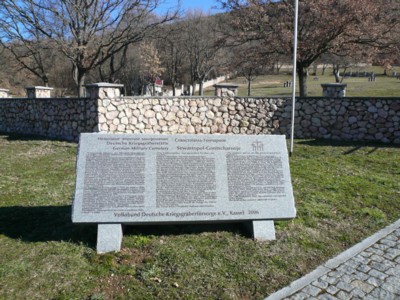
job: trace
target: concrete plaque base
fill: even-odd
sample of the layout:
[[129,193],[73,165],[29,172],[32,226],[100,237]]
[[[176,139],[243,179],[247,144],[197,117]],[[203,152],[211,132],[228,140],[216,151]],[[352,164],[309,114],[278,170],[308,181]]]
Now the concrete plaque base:
[[248,223],[248,227],[252,230],[254,239],[257,240],[262,241],[266,241],[275,240],[276,238],[275,234],[274,221],[270,220],[256,220],[258,221],[253,221]]
[[120,251],[121,247],[122,239],[123,236],[121,224],[98,224],[97,245],[97,252],[98,254],[116,251]]

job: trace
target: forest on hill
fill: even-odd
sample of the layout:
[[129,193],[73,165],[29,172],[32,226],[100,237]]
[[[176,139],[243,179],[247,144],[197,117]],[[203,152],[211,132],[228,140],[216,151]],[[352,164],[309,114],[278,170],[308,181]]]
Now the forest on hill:
[[[0,88],[10,89],[13,95],[24,95],[24,86],[41,85],[55,87],[56,96],[71,96],[82,95],[84,83],[102,82],[123,83],[128,95],[139,95],[146,92],[145,87],[159,79],[172,90],[183,85],[200,85],[199,95],[203,93],[202,82],[228,73],[246,77],[249,87],[256,76],[279,73],[282,67],[291,64],[293,52],[293,31],[294,1],[240,0],[218,0],[218,5],[225,12],[211,15],[200,10],[183,12],[177,7],[160,13],[157,9],[160,4],[159,0],[79,0],[54,1],[50,0],[3,0],[0,4]],[[300,95],[307,96],[307,77],[317,66],[331,65],[337,83],[349,67],[362,63],[382,66],[386,72],[399,62],[398,54],[400,37],[399,25],[400,5],[399,1],[375,0],[303,0],[299,6],[298,54],[297,58]]]

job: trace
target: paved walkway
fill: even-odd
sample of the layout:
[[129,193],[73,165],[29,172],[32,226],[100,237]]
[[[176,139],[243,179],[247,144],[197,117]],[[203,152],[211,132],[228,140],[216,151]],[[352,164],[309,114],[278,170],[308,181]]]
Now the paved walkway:
[[374,299],[400,299],[400,220],[382,230],[322,265],[312,272],[302,278],[295,281],[289,286],[269,296],[266,300],[288,299],[292,300],[297,299]]

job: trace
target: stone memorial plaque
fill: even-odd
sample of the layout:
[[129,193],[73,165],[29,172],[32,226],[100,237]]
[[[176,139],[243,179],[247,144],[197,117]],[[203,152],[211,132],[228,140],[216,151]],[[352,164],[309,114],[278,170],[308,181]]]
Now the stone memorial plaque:
[[81,134],[78,153],[76,186],[72,217],[74,223],[125,224],[174,223],[197,222],[211,222],[237,220],[273,220],[294,218],[296,214],[291,181],[285,136],[269,135],[163,135],[105,134],[88,133]]

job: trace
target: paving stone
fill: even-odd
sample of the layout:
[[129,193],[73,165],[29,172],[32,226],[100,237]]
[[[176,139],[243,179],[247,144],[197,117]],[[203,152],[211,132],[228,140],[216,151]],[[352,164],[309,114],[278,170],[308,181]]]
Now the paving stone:
[[368,265],[361,265],[357,270],[364,273],[368,273],[371,269]]
[[334,285],[335,284],[338,282],[339,278],[340,277],[327,276],[326,274],[324,279],[324,276],[322,279],[330,284]]
[[342,281],[346,283],[351,283],[354,279],[351,274],[351,276],[350,276],[346,274],[347,275],[343,275],[340,279]]
[[374,246],[373,244],[373,248],[381,250],[383,250],[383,251],[389,248],[389,246],[384,244],[375,244]]
[[391,276],[395,276],[399,278],[400,278],[400,265],[396,265],[395,267],[391,268],[384,273],[388,275]]
[[328,275],[335,278],[339,278],[344,275],[344,272],[336,270],[334,271],[332,271],[328,273]]
[[290,300],[304,300],[309,298],[311,296],[304,293],[300,292],[301,293],[298,293],[294,295],[289,298],[286,299]]
[[339,299],[329,294],[325,293],[323,294],[318,296],[318,299],[321,300],[336,300]]
[[365,281],[368,283],[376,287],[380,287],[383,282],[384,281],[375,277],[372,276],[370,277]]
[[396,285],[398,285],[400,289],[400,285],[399,283],[400,283],[398,279],[394,277],[388,277],[385,281],[386,283],[390,283]]
[[302,292],[298,292],[300,293],[297,293],[289,298],[291,300],[302,300],[307,299],[311,296],[309,295],[308,295]]
[[359,298],[361,299],[365,297],[366,293],[362,290],[358,288],[353,289],[350,293],[350,296],[351,294],[353,298],[351,299],[354,299],[354,297]]
[[392,234],[390,234],[381,241],[388,241],[386,240],[397,242],[398,240],[399,239]]
[[390,292],[399,296],[400,296],[400,287],[399,280],[396,278],[388,278],[386,282],[381,285],[381,289],[382,288]]
[[368,264],[369,260],[370,262],[369,256],[367,257],[365,257],[359,254],[359,255],[356,256],[352,259],[354,260],[361,263],[362,264]]
[[399,256],[393,253],[385,253],[384,256],[385,258],[391,260],[391,261],[396,260],[394,259],[398,257]]
[[374,296],[370,295],[366,295],[363,300],[376,300],[378,299]]
[[368,294],[369,293],[374,289],[374,286],[359,280],[356,280],[351,283],[351,285],[356,288],[357,288],[363,292]]
[[385,238],[385,239],[380,240],[380,243],[388,246],[391,247],[395,246],[397,244],[396,241],[388,239],[389,238]]
[[343,300],[349,300],[351,299],[351,295],[343,291],[340,291],[336,296],[338,299]]
[[319,279],[317,280],[313,282],[312,281],[312,285],[313,285],[321,289],[326,289],[329,285],[329,283],[321,279]]
[[398,298],[396,295],[386,290],[381,288],[376,288],[371,294],[371,296],[375,298],[375,300],[378,299],[390,300],[394,300]]
[[376,262],[383,262],[384,260],[384,256],[383,258],[384,252],[382,252],[382,254],[377,255],[375,254],[371,256],[371,259]]
[[394,263],[393,263],[386,261],[380,262],[380,263],[373,261],[372,263],[371,261],[370,267],[379,271],[384,272],[388,270],[389,269],[394,266]]
[[355,270],[355,269],[346,265],[342,265],[336,269],[339,270],[337,271],[343,272],[347,274],[352,274]]
[[364,257],[368,258],[373,254],[370,252],[364,251],[359,254]]
[[310,295],[315,296],[316,296],[323,291],[321,289],[311,285],[310,285],[306,286],[306,287],[302,289],[302,293],[303,292]]
[[369,248],[365,251],[367,252],[369,252],[373,255],[369,256],[372,258],[372,256],[377,255],[383,255],[384,253],[384,251],[374,248],[370,247],[372,248]]
[[386,252],[387,253],[389,253],[395,256],[395,257],[400,256],[400,251],[399,249],[389,248],[391,249],[387,249]]
[[338,293],[339,291],[340,290],[333,285],[330,285],[326,290],[329,294],[334,295]]
[[347,266],[347,267],[352,269],[352,271],[353,271],[359,267],[362,263],[362,262],[354,260],[355,259],[352,259],[348,261],[343,265]]
[[365,281],[369,278],[371,277],[366,274],[362,272],[358,272],[358,270],[354,275],[353,273],[353,277],[358,280]]
[[320,277],[318,278],[324,281],[327,281],[328,277],[328,275],[326,274],[324,275],[323,275]]
[[354,287],[348,283],[344,282],[340,280],[336,285],[337,288],[341,290],[343,290],[347,292],[350,292]]
[[381,272],[374,269],[373,269],[367,274],[369,275],[377,278],[383,280],[389,276]]

